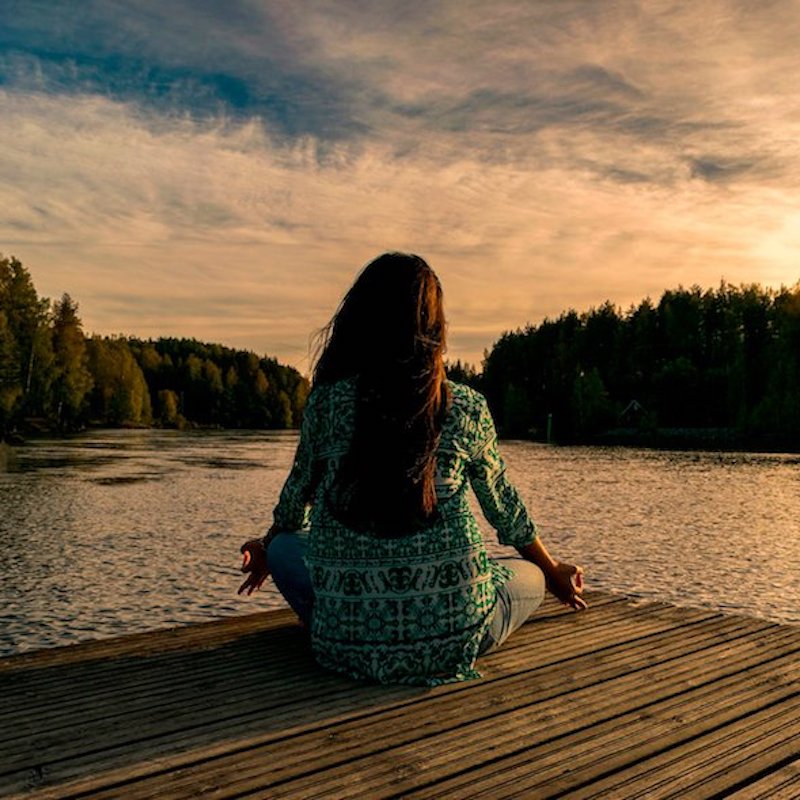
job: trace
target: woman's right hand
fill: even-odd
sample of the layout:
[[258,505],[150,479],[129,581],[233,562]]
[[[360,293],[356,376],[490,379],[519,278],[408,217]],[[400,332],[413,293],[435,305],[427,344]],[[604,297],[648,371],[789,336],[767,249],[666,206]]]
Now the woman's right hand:
[[536,536],[531,543],[518,548],[520,555],[538,566],[542,571],[545,577],[547,589],[562,603],[578,611],[582,610],[588,607],[582,597],[583,589],[583,571],[582,567],[558,561],[551,556],[540,537]]
[[562,562],[557,562],[545,572],[547,589],[562,603],[578,611],[588,608],[587,604],[582,597],[583,589],[583,569],[578,566]]
[[246,591],[248,596],[260,588],[270,573],[267,561],[266,550],[262,539],[253,539],[244,543],[239,550],[243,556],[241,571],[249,574],[238,590],[238,595]]

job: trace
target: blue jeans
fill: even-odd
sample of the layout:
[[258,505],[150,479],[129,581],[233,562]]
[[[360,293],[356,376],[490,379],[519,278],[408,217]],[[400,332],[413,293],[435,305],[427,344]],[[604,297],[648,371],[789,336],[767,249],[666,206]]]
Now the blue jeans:
[[[513,578],[497,590],[497,603],[488,629],[481,644],[479,654],[483,655],[496,649],[531,616],[544,599],[545,581],[542,571],[535,565],[519,557],[496,559],[513,570]],[[288,603],[304,624],[309,625],[314,601],[314,593],[309,573],[304,561],[308,538],[308,532],[279,533],[272,540],[268,548],[267,557],[275,585]]]
[[505,584],[497,589],[497,599],[491,622],[479,649],[479,655],[484,655],[496,649],[535,612],[544,600],[545,590],[545,580],[543,572],[539,567],[520,557],[503,557],[495,560],[513,570],[514,576]]
[[309,572],[304,560],[309,534],[303,531],[291,533],[279,533],[271,540],[267,552],[267,560],[274,583],[286,601],[306,626],[310,626],[311,616],[314,600],[314,593]]

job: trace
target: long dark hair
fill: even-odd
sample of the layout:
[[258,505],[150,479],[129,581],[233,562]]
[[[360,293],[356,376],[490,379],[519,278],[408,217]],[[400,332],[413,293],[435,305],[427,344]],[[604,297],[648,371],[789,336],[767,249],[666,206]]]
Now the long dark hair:
[[441,285],[435,273],[420,256],[401,253],[386,253],[367,264],[343,299],[330,323],[319,334],[313,386],[332,383],[348,377],[356,380],[355,430],[349,453],[341,461],[328,501],[335,516],[352,529],[372,532],[377,537],[401,536],[415,532],[429,523],[436,513],[436,499],[434,479],[437,449],[449,398],[444,369],[445,327]]

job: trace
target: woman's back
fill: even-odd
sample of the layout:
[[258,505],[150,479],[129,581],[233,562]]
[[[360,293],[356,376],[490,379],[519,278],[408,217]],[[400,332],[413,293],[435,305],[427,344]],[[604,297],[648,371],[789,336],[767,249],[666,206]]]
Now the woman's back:
[[445,418],[436,457],[437,512],[426,527],[408,535],[385,538],[344,526],[331,509],[329,498],[339,464],[348,451],[355,427],[356,381],[351,379],[317,387],[311,395],[304,422],[299,457],[275,511],[276,524],[287,529],[305,522],[306,504],[311,502],[310,535],[306,557],[315,591],[312,639],[318,661],[334,669],[385,682],[428,683],[474,677],[473,665],[495,602],[495,589],[509,578],[509,571],[488,559],[479,527],[469,507],[467,493],[470,483],[505,543],[525,545],[534,537],[533,527],[514,489],[506,484],[496,446],[494,427],[483,397],[468,387],[450,382],[451,403]]

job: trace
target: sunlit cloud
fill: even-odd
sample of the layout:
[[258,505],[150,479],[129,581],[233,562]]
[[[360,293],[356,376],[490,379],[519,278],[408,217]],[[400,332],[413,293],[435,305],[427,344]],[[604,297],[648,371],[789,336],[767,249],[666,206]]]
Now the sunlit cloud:
[[444,282],[450,325],[450,356],[476,362],[502,331],[609,299],[623,307],[678,284],[714,286],[721,280],[789,285],[800,278],[795,256],[800,238],[795,198],[800,182],[800,103],[791,79],[799,61],[790,23],[800,9],[795,1],[747,4],[726,0],[688,6],[643,2],[529,4],[476,2],[280,4],[88,4],[82,17],[55,3],[9,4],[0,25],[0,251],[21,257],[45,296],[68,291],[78,300],[87,331],[196,337],[269,353],[306,369],[309,334],[325,323],[359,267],[385,249],[413,250],[429,258]]

